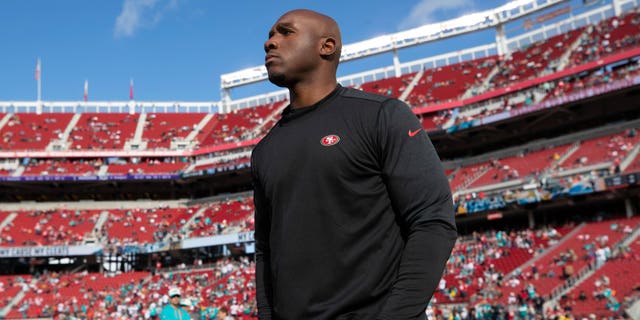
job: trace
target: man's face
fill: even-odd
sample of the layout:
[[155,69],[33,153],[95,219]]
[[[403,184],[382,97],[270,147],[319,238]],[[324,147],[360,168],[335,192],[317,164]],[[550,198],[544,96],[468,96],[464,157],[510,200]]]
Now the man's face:
[[170,303],[175,306],[179,305],[180,301],[180,296],[178,295],[174,295],[170,297]]
[[283,87],[297,82],[304,79],[318,64],[320,43],[317,28],[314,28],[314,20],[305,17],[302,13],[290,12],[282,16],[273,26],[269,32],[269,37],[264,46],[266,54],[265,59],[265,65],[267,69],[270,81],[276,85]]

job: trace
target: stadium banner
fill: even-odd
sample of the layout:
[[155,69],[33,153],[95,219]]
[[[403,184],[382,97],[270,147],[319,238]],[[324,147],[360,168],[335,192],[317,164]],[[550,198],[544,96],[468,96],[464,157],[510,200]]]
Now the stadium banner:
[[616,189],[629,187],[631,185],[636,185],[640,179],[640,172],[634,172],[632,173],[624,174],[620,174],[613,176],[604,178],[604,184],[607,189]]
[[610,83],[595,87],[588,88],[577,92],[563,95],[558,97],[545,100],[543,102],[496,114],[479,119],[474,120],[472,126],[481,126],[483,125],[532,112],[554,107],[581,100],[585,99],[605,93],[622,89],[640,84],[640,76],[636,76],[635,78],[618,80]]
[[200,247],[230,244],[246,242],[250,242],[254,241],[254,231],[249,231],[247,232],[215,236],[196,238],[187,239],[182,241],[180,247],[182,249],[195,248]]
[[87,181],[108,181],[153,180],[174,180],[180,178],[180,175],[176,174],[137,174],[133,175],[121,175],[99,176],[94,175],[86,176],[72,176],[54,175],[50,176],[46,175],[36,176],[0,176],[0,181],[5,182],[32,182],[65,181],[72,181],[76,182]]
[[0,247],[0,258],[25,257],[38,257],[61,256],[78,256],[91,255],[101,250],[103,246],[97,245],[77,245],[75,246],[44,246],[22,247]]
[[532,29],[535,24],[541,24],[558,17],[571,12],[571,7],[568,5],[559,9],[537,16],[535,19],[531,18],[525,19],[523,23],[523,28],[526,30]]

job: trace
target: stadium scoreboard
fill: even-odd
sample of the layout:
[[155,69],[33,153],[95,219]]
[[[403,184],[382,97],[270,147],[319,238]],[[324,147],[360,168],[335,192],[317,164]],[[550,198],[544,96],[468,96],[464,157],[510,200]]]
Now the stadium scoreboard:
[[632,173],[626,174],[621,174],[605,178],[604,181],[607,189],[612,189],[632,186],[637,184],[638,179],[640,178],[640,172],[636,172]]

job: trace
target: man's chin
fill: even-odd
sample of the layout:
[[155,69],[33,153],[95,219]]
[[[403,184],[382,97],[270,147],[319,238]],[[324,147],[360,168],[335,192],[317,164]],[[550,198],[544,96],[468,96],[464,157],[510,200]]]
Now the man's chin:
[[279,87],[287,87],[286,82],[286,77],[282,74],[277,74],[269,73],[268,78],[270,82]]

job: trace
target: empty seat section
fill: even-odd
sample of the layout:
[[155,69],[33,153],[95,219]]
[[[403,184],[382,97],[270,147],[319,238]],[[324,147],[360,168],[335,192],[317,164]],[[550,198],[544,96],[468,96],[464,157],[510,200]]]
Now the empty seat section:
[[580,28],[554,36],[548,39],[536,42],[526,47],[513,52],[509,58],[499,63],[500,70],[491,80],[493,87],[498,88],[506,86],[509,84],[531,79],[547,69],[551,62],[560,58],[570,45],[574,43],[583,32],[585,28]]
[[253,197],[242,197],[209,204],[203,214],[203,215],[196,219],[191,227],[191,237],[199,237],[233,233],[244,232],[252,230],[254,226],[254,220],[253,216],[254,212]]
[[66,128],[73,116],[71,113],[45,113],[41,114],[31,113],[17,113],[12,115],[8,122],[0,129],[0,150],[23,150],[44,151],[51,141],[59,138]]
[[267,120],[268,116],[272,115],[285,102],[276,102],[265,105],[237,110],[227,113],[223,113],[215,114],[195,138],[200,142],[200,146],[211,146],[240,141],[244,134],[249,133]]
[[0,245],[5,246],[33,246],[40,245],[44,246],[59,245],[70,245],[81,244],[84,238],[85,234],[92,232],[100,212],[87,210],[55,209],[50,210],[12,211],[18,214],[8,225],[3,228],[1,238],[2,242]]
[[31,159],[28,165],[25,166],[25,170],[22,172],[22,176],[27,176],[34,175],[38,176],[59,175],[63,176],[80,175],[97,175],[99,169],[102,163],[102,160],[91,159],[87,160],[79,159]]
[[360,89],[364,91],[397,98],[400,96],[411,82],[413,78],[416,74],[416,72],[412,72],[398,77],[393,77],[366,82],[361,85]]
[[70,147],[74,150],[118,150],[123,148],[125,142],[133,138],[136,130],[139,114],[117,113],[83,113],[78,122],[70,134],[69,139],[71,143]]
[[2,293],[0,296],[0,310],[7,306],[12,299],[25,288],[26,288],[32,279],[32,275],[2,275],[0,278],[0,292]]
[[494,67],[496,56],[492,56],[434,68],[425,70],[425,71],[407,99],[412,106],[416,107],[453,101],[461,97],[468,89],[481,83],[486,76]]
[[455,191],[465,186],[479,177],[484,174],[487,169],[490,165],[490,162],[483,162],[483,163],[461,167],[455,172],[451,175],[449,175],[449,178],[451,190]]
[[199,124],[206,114],[202,113],[154,113],[152,114],[147,114],[142,139],[147,142],[147,149],[169,149],[172,141],[177,141],[184,140]]
[[483,175],[468,186],[470,188],[498,183],[520,178],[525,178],[531,176],[535,176],[551,166],[553,162],[566,152],[570,145],[561,145],[563,146],[534,151],[526,154],[500,159],[492,162],[489,170]]
[[125,244],[135,244],[154,243],[164,239],[168,234],[177,235],[180,229],[189,219],[193,211],[185,208],[135,208],[137,209],[109,210],[109,216],[103,231],[108,237],[112,243]]
[[580,144],[579,148],[560,164],[561,167],[567,169],[575,168],[612,161],[621,161],[640,139],[637,135],[632,137],[624,133],[618,133],[584,141]]

